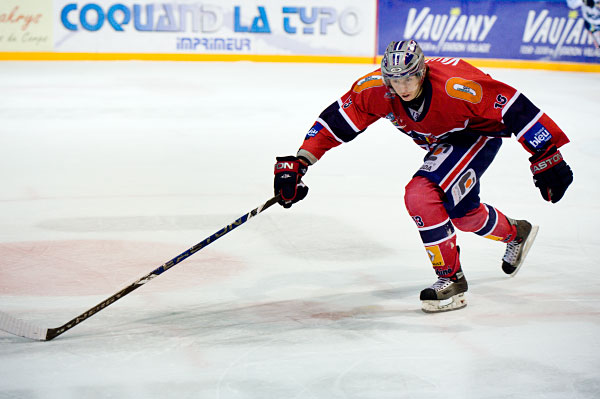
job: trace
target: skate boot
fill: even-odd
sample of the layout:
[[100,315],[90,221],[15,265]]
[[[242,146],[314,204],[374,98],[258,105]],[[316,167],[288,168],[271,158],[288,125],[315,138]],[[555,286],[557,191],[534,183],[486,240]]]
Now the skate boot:
[[512,277],[516,275],[522,265],[529,250],[537,234],[539,227],[537,226],[533,226],[528,222],[524,220],[515,220],[507,218],[511,224],[516,226],[517,231],[515,240],[508,243],[503,259],[502,268],[504,272]]
[[449,278],[445,277],[439,277],[437,281],[432,286],[421,291],[420,296],[422,303],[422,311],[428,313],[434,313],[455,310],[463,308],[467,305],[464,294],[468,289],[468,284],[463,272],[460,268],[455,275]]

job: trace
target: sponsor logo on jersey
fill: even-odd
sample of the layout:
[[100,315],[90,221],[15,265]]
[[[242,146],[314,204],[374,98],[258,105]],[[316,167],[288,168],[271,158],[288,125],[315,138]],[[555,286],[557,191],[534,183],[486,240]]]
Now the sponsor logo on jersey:
[[485,238],[497,241],[501,241],[504,239],[501,237],[495,236],[491,234],[487,235],[483,237]]
[[417,140],[427,142],[429,143],[427,134],[422,133],[413,131],[412,130],[408,132],[407,131],[407,135],[413,139],[413,140]]
[[451,153],[453,149],[452,145],[445,143],[437,146],[428,156],[423,164],[420,169],[421,170],[429,172],[437,170],[440,166],[447,158]]
[[451,269],[453,268],[448,268],[441,270],[439,268],[435,268],[435,271],[437,275],[441,277],[449,275],[451,275],[453,270]]
[[551,140],[552,136],[541,123],[538,122],[524,134],[524,139],[529,145],[532,149],[537,150],[541,149],[543,147]]
[[412,119],[416,121],[420,117],[421,113],[418,111],[411,108],[409,108],[409,109]]
[[438,245],[434,245],[436,246],[428,246],[426,247],[426,251],[433,267],[441,267],[445,266],[445,263],[440,249]]
[[369,88],[382,86],[383,84],[382,76],[378,73],[374,73],[366,76],[360,79],[356,84],[353,89],[354,92],[358,93],[364,90]]
[[397,118],[395,114],[394,116],[394,113],[388,113],[385,118],[391,122],[396,128],[401,129],[405,128],[407,126],[406,125],[401,118]]
[[305,135],[305,140],[307,140],[315,136],[323,129],[323,124],[322,126],[319,122],[315,122],[315,123],[308,132],[306,136]]
[[467,86],[462,85],[457,83],[456,83],[453,85],[453,89],[457,91],[461,91],[465,93],[469,94],[472,96],[477,96],[477,92],[473,89]]
[[453,186],[451,190],[452,197],[455,205],[457,204],[470,192],[477,182],[477,176],[472,168],[466,171],[457,181]]
[[453,77],[447,80],[445,87],[447,94],[451,97],[459,99],[470,102],[476,104],[481,102],[483,96],[483,92],[482,88],[480,84],[476,82],[458,77]]

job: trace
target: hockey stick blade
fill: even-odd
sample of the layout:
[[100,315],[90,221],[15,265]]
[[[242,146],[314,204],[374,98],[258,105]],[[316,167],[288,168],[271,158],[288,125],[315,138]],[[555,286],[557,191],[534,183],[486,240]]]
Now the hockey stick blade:
[[45,341],[47,337],[48,329],[38,327],[19,319],[15,318],[8,314],[0,311],[0,329],[15,335],[27,338],[34,340]]
[[154,270],[118,292],[61,326],[56,328],[43,328],[37,327],[25,321],[16,318],[4,312],[0,312],[0,330],[19,336],[35,340],[46,341],[52,340],[100,311],[174,266],[231,231],[233,230],[279,201],[280,196],[276,195],[260,206],[247,213],[207,238],[163,264]]

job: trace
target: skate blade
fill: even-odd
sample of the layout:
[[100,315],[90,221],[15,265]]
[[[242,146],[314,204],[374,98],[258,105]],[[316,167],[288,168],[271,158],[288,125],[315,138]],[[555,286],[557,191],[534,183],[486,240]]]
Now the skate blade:
[[422,311],[426,313],[436,313],[456,310],[461,309],[467,306],[466,298],[464,297],[464,293],[460,293],[446,300],[426,300],[422,301]]
[[531,230],[529,235],[528,235],[527,239],[523,245],[523,251],[520,260],[516,266],[515,271],[508,276],[513,277],[516,275],[523,264],[528,253],[537,235],[540,226],[534,225]]

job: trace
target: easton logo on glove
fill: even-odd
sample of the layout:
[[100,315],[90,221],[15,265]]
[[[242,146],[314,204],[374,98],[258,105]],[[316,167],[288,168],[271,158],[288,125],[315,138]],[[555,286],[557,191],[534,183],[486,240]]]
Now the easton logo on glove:
[[556,146],[552,145],[544,151],[539,152],[530,158],[531,165],[530,168],[533,174],[534,185],[538,187],[543,198],[547,201],[554,203],[558,202],[563,196],[569,186],[573,181],[573,173],[570,167],[564,160],[561,154],[558,150]]
[[298,172],[299,167],[299,163],[295,162],[278,162],[280,163],[276,163],[275,168],[277,170],[287,170],[295,172]]
[[307,196],[308,188],[301,180],[308,168],[308,161],[294,156],[276,157],[274,184],[274,189],[275,195],[280,195],[279,204],[286,208],[290,207]]
[[540,161],[538,161],[530,166],[530,168],[533,174],[538,174],[546,169],[554,166],[563,160],[562,154],[557,150],[557,152],[549,157]]

